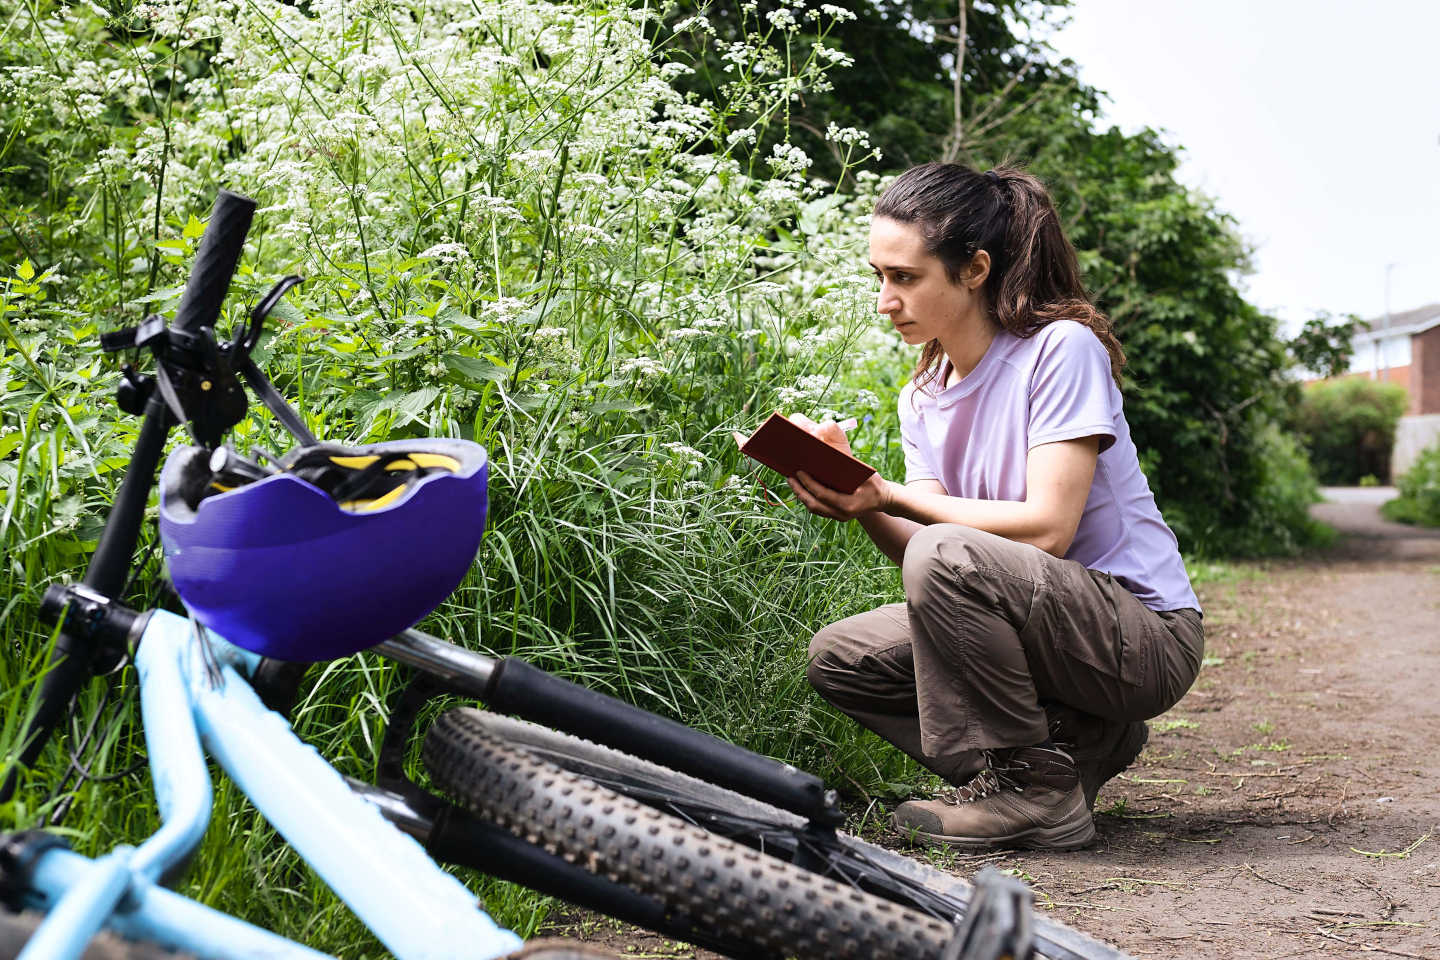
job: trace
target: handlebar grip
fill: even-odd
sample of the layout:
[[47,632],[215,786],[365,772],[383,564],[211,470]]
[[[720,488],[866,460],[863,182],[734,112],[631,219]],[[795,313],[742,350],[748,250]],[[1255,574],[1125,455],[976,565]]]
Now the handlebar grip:
[[173,323],[174,328],[181,331],[191,331],[204,326],[213,327],[218,317],[243,248],[257,205],[252,199],[222,188],[216,198]]

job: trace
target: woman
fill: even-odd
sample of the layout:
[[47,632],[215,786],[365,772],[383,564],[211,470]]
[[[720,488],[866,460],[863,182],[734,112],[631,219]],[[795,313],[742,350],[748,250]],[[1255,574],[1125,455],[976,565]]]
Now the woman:
[[[789,482],[809,511],[836,520],[858,520],[879,549],[902,568],[906,600],[830,624],[812,640],[809,680],[826,699],[955,785],[943,799],[905,802],[893,822],[908,838],[970,848],[1010,846],[1065,850],[1086,845],[1095,837],[1091,811],[1099,785],[1132,763],[1148,736],[1144,722],[1176,703],[1195,679],[1203,653],[1203,620],[1172,533],[1155,506],[1124,419],[1118,381],[1125,356],[1108,323],[1083,292],[1076,258],[1046,191],[1036,178],[1009,167],[980,173],[958,165],[933,163],[911,169],[894,181],[876,203],[869,256],[880,283],[878,307],[908,344],[921,346],[920,361],[898,400],[906,473],[904,485],[875,475],[851,495],[823,487],[803,472]],[[849,445],[837,425],[805,423],[847,453]]]

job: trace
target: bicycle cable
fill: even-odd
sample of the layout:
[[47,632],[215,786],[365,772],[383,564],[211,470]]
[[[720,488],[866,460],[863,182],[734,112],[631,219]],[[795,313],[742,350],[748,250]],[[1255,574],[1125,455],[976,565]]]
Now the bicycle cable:
[[[92,755],[89,760],[84,759],[87,749],[96,754],[111,740],[117,729],[129,717],[134,695],[130,694],[118,699],[112,699],[114,683],[119,681],[106,683],[99,702],[90,716],[88,725],[83,735],[79,735],[78,727],[72,730],[72,737],[78,740],[73,747],[67,748],[68,762],[65,773],[50,791],[45,804],[56,803],[55,807],[47,821],[51,827],[60,825],[72,807],[79,789],[85,783],[104,783],[118,781],[133,775],[148,765],[148,757],[142,750],[140,758],[125,769],[108,773],[95,773],[93,768],[99,757]],[[108,708],[112,714],[102,732],[96,737],[96,728]],[[128,662],[128,655],[122,663]]]

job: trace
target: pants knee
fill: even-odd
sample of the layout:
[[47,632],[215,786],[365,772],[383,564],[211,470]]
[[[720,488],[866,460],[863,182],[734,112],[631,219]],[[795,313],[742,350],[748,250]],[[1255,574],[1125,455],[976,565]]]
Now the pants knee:
[[973,588],[978,575],[973,539],[978,536],[988,536],[968,527],[954,524],[931,524],[916,532],[907,544],[902,565],[902,579],[907,600],[912,607],[930,605],[947,596]]
[[806,671],[807,680],[814,689],[828,700],[832,699],[830,692],[834,689],[836,682],[842,674],[849,672],[835,651],[840,639],[833,624],[822,629],[816,633],[809,644]]

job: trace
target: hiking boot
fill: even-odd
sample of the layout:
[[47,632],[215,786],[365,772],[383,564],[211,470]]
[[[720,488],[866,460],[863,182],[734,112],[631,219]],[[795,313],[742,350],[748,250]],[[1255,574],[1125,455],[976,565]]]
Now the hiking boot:
[[1148,739],[1148,726],[1142,721],[1109,721],[1058,703],[1047,703],[1045,707],[1052,741],[1073,758],[1084,794],[1087,809],[1093,810],[1100,787],[1130,766],[1138,756]]
[[988,849],[1010,847],[1065,850],[1087,846],[1096,836],[1073,760],[1062,750],[1038,746],[988,751],[988,766],[966,783],[936,800],[903,802],[896,810],[891,821],[904,838],[917,843],[937,843],[965,849]]

